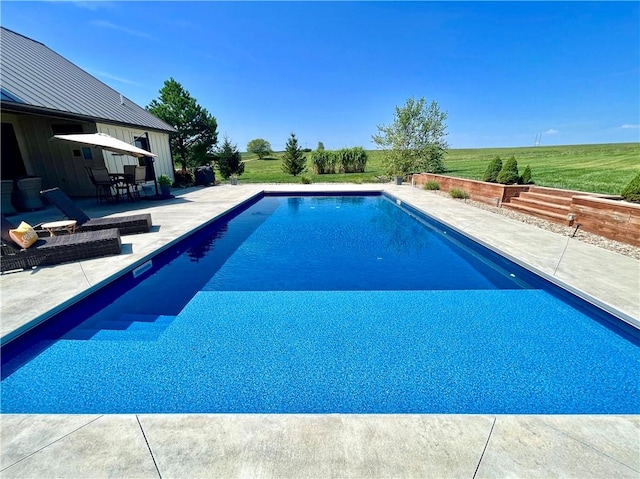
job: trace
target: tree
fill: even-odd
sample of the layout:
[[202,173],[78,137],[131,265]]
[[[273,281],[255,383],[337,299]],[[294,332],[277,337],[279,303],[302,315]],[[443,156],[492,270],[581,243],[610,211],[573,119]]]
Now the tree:
[[496,156],[489,164],[482,177],[482,181],[496,183],[497,181],[497,177],[502,168],[502,161],[500,156]]
[[497,182],[501,184],[506,184],[506,185],[518,183],[520,177],[519,175],[517,161],[513,155],[512,157],[506,160],[503,165],[502,168],[497,177]]
[[633,202],[640,203],[640,173],[634,177],[631,181],[624,189],[621,194],[623,199],[629,202]]
[[372,136],[372,140],[379,146],[389,150],[382,160],[388,174],[400,176],[416,172],[440,173],[445,171],[443,160],[449,145],[445,142],[447,112],[442,112],[435,100],[427,107],[424,97],[417,101],[410,97],[403,107],[396,106],[393,123],[387,126],[383,125],[378,126],[378,134]]
[[266,156],[272,153],[272,151],[270,143],[263,139],[259,138],[250,141],[247,145],[247,150],[249,153],[253,153],[258,155],[258,159],[261,160]]
[[320,141],[318,142],[317,151],[324,151],[325,149],[324,145],[322,141]]
[[233,175],[241,175],[244,171],[245,166],[243,161],[242,161],[240,152],[237,150],[237,146],[232,144],[228,137],[225,135],[223,143],[219,148],[216,157],[216,162],[222,178],[226,180]]
[[293,132],[287,142],[284,154],[282,167],[284,172],[296,176],[306,170],[306,158],[303,154],[298,144],[297,138]]
[[532,179],[532,174],[531,169],[529,165],[527,165],[523,173],[520,178],[519,183],[522,184],[534,184],[534,182]]
[[170,135],[170,146],[175,161],[181,165],[183,169],[202,165],[210,161],[210,156],[217,141],[217,121],[206,109],[200,106],[194,98],[174,78],[164,81],[164,87],[159,91],[160,97],[151,101],[146,110],[175,128],[177,132]]

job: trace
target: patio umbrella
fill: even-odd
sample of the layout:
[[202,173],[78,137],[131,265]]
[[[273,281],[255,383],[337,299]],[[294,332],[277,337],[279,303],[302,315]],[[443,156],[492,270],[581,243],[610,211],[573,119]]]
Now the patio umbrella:
[[101,148],[105,150],[121,154],[128,155],[140,158],[145,157],[149,158],[148,162],[145,162],[151,170],[151,175],[154,182],[157,197],[158,193],[157,181],[155,177],[155,171],[153,168],[153,158],[158,155],[103,133],[87,133],[85,134],[66,134],[54,135],[51,139],[56,139],[69,141],[89,146]]
[[101,148],[110,151],[136,157],[155,157],[158,155],[145,150],[103,133],[89,133],[87,134],[74,134],[54,135],[52,138],[69,141],[82,144]]

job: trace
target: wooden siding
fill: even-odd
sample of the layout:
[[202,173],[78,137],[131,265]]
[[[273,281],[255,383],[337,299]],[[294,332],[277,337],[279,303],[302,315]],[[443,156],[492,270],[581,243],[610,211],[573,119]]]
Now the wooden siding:
[[571,212],[576,214],[576,221],[581,224],[581,229],[615,240],[636,246],[640,246],[640,204],[632,203],[616,199],[588,196],[576,196],[572,198]]
[[529,186],[525,185],[505,185],[445,176],[425,173],[412,175],[414,184],[420,186],[424,185],[427,182],[433,181],[439,183],[441,191],[447,192],[453,189],[461,189],[468,193],[471,199],[477,201],[495,206],[499,206],[504,202],[509,202],[511,198],[518,196],[520,192],[529,190]]

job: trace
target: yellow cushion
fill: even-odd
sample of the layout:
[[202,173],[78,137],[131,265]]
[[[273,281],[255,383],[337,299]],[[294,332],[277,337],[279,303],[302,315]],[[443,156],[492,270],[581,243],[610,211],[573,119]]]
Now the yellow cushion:
[[15,229],[10,229],[9,234],[12,240],[24,249],[28,248],[32,245],[38,240],[38,236],[34,229],[30,225],[25,222],[21,222],[19,226]]

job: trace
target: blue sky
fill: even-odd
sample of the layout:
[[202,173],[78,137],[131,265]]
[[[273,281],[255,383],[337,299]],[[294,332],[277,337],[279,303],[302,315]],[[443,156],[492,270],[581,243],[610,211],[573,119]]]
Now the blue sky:
[[394,108],[411,97],[435,100],[448,114],[448,141],[452,148],[531,146],[540,133],[542,145],[631,142],[640,141],[640,4],[636,2],[273,2],[11,2],[3,0],[1,8],[1,25],[41,42],[143,107],[156,97],[165,80],[173,76],[217,119],[220,137],[225,134],[244,151],[249,140],[263,137],[277,150],[282,150],[290,133],[294,131],[303,147],[315,148],[319,140],[332,149],[355,146],[375,149],[370,137],[377,132],[377,125],[392,123]]

